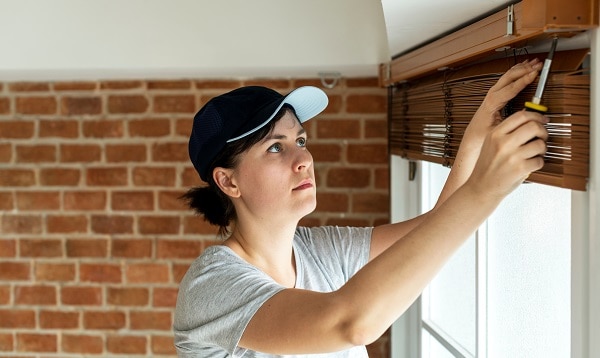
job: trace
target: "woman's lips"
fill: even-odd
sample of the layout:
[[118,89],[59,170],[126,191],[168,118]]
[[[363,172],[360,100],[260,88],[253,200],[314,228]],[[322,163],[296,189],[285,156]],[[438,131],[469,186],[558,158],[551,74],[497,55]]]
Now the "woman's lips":
[[304,181],[299,184],[301,185],[299,185],[292,190],[302,190],[311,188],[314,186],[312,182],[313,181],[307,180]]

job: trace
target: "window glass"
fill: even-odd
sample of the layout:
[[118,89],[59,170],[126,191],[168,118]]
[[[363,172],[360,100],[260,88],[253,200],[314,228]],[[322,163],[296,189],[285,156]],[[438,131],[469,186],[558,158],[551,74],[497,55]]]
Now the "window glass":
[[[455,343],[461,346],[463,350],[475,355],[476,348],[476,254],[475,237],[473,236],[455,253],[424,291],[422,298],[422,319],[428,322],[428,324],[443,332],[445,336],[451,337]],[[422,207],[429,208],[434,206],[444,183],[449,173],[449,169],[437,164],[427,164],[428,170],[429,183],[426,187],[427,195],[424,195],[425,201]]]
[[570,267],[571,191],[538,184],[524,184],[504,200],[487,222],[488,241],[487,314],[488,322],[487,333],[488,357],[570,357]]
[[422,358],[455,358],[453,354],[450,352],[433,337],[424,329],[422,329],[421,340],[422,338]]

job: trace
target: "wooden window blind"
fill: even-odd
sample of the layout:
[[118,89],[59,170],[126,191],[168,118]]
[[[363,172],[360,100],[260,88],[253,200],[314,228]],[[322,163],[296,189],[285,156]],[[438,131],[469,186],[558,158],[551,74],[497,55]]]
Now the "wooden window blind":
[[[452,165],[465,129],[489,89],[505,71],[515,63],[513,58],[507,58],[477,64],[429,76],[390,86],[389,105],[389,135],[390,153],[410,159],[430,161],[448,166]],[[549,133],[548,147],[544,168],[531,174],[528,181],[577,190],[585,190],[589,173],[589,135],[590,75],[580,68],[588,49],[556,53],[542,101],[549,109],[550,122],[547,126]],[[535,80],[501,111],[504,118],[517,111],[522,110],[525,101],[531,100],[537,85]],[[546,54],[538,54],[538,58],[543,59]],[[516,61],[522,61],[527,57],[519,57]]]

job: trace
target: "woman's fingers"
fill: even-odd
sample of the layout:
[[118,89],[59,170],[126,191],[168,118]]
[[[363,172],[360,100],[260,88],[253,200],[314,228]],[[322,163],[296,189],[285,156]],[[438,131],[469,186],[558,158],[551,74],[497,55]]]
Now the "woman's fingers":
[[490,112],[496,111],[502,108],[507,102],[513,98],[528,85],[534,81],[543,64],[538,59],[533,59],[533,60],[521,62],[510,69],[502,76],[500,78],[495,85],[490,88],[484,102]]

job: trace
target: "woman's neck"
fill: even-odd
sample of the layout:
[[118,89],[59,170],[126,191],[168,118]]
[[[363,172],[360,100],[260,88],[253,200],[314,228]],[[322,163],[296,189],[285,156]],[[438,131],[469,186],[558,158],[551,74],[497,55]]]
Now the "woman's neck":
[[277,282],[287,287],[294,287],[296,279],[296,273],[295,258],[293,252],[293,241],[296,225],[289,225],[285,227],[273,225],[247,225],[237,222],[232,231],[232,235],[223,243],[230,248],[244,260],[263,271],[271,277]]

